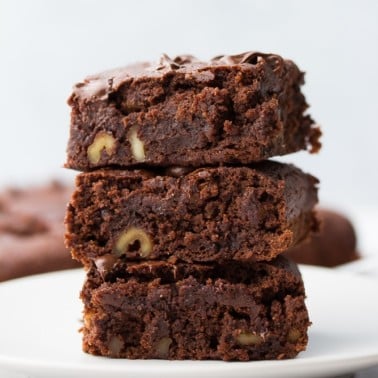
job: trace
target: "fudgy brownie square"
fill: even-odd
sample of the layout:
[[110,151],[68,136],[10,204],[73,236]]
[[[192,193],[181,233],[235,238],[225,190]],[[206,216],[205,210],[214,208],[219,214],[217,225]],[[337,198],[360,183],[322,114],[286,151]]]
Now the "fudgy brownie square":
[[66,221],[67,226],[66,241],[74,257],[85,264],[101,256],[112,254],[119,256],[125,255],[127,259],[166,259],[172,255],[185,262],[205,262],[231,260],[270,260],[309,235],[318,226],[313,211],[317,198],[316,179],[293,166],[268,161],[249,167],[217,167],[194,169],[171,168],[160,172],[141,170],[99,170],[78,175],[75,190],[67,210]]
[[151,358],[166,359],[193,359],[252,360],[293,358],[307,346],[307,329],[310,323],[304,300],[305,294],[302,280],[295,264],[280,256],[272,262],[257,262],[251,263],[229,262],[225,264],[216,263],[205,265],[151,261],[134,263],[118,260],[114,265],[99,269],[92,263],[81,295],[84,302],[83,350],[92,354],[120,358],[143,359]]
[[164,55],[159,63],[141,63],[91,76],[76,85],[69,101],[71,108],[71,128],[66,167],[85,171],[95,168],[109,166],[128,167],[142,164],[148,166],[197,166],[236,163],[246,164],[308,148],[315,153],[319,148],[320,131],[305,112],[308,106],[300,89],[304,81],[304,75],[293,62],[274,54],[250,52],[233,56],[219,56],[208,62],[202,62],[191,56],[181,56],[171,59]]

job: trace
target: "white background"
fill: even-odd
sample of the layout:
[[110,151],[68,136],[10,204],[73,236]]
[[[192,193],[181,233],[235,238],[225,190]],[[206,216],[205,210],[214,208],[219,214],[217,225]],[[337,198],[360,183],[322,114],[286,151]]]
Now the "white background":
[[54,1],[0,0],[0,165],[0,185],[46,181],[52,176],[72,180],[74,173],[62,170],[69,127],[69,109],[66,102],[73,84],[91,73],[139,60],[156,60],[162,51],[172,55],[180,53],[191,53],[205,59],[221,53],[238,53],[250,49],[278,53],[293,60],[307,73],[305,90],[313,118],[322,125],[324,147],[318,156],[301,153],[283,158],[294,163],[321,178],[321,201],[338,207],[363,206],[378,206],[377,140],[378,76],[378,1],[370,0],[342,1],[305,1],[301,0],[283,1],[210,0],[184,1],[175,0],[95,1],[84,0]]
[[[284,161],[293,162],[321,179],[320,199],[322,203],[350,211],[356,221],[358,232],[363,241],[361,252],[378,251],[377,223],[378,195],[378,123],[378,0],[196,0],[188,1],[172,0],[104,0],[100,1],[78,0],[0,0],[0,188],[6,185],[46,182],[55,176],[72,182],[75,173],[62,169],[69,129],[69,111],[66,100],[74,83],[81,80],[88,74],[140,60],[155,60],[163,52],[173,55],[181,53],[190,53],[205,59],[224,53],[237,53],[249,50],[277,53],[292,59],[307,73],[305,90],[313,118],[322,125],[324,146],[319,156],[311,156],[305,153],[284,157]],[[377,375],[374,371],[358,377],[372,377]]]

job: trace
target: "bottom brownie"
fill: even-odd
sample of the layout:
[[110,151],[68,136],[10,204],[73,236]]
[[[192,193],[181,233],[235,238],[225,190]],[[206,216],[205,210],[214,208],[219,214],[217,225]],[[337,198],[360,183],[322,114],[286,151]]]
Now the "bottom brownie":
[[237,263],[202,265],[162,262],[129,263],[119,262],[108,272],[106,262],[90,269],[81,295],[84,302],[83,350],[88,353],[118,358],[143,359],[213,359],[246,361],[252,360],[293,358],[306,347],[309,322],[302,279],[296,265],[279,256],[274,262]]

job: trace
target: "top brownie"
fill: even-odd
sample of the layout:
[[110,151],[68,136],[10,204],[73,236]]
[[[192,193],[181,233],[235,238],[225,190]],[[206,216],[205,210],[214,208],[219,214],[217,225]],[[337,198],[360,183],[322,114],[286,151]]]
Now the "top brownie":
[[191,56],[181,56],[171,59],[165,55],[156,63],[140,63],[90,76],[75,86],[69,101],[71,108],[71,127],[66,167],[85,171],[104,166],[130,167],[135,165],[156,166],[168,166],[175,165],[196,167],[206,165],[241,163],[245,164],[305,149],[315,152],[320,148],[319,138],[320,132],[310,117],[304,113],[308,107],[300,88],[304,81],[304,75],[293,62],[277,55],[254,52],[248,52],[238,55],[216,57],[208,62],[202,62]]

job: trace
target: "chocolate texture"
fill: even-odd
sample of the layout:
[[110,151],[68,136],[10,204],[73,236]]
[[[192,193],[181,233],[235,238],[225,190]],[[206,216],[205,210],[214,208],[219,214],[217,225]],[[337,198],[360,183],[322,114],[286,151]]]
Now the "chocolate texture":
[[205,265],[162,262],[120,263],[119,269],[108,273],[106,277],[101,275],[93,265],[90,269],[82,293],[84,304],[83,349],[88,353],[116,358],[146,359],[150,358],[167,359],[214,359],[247,361],[251,360],[292,358],[305,349],[307,342],[307,329],[310,324],[304,300],[305,294],[302,280],[295,264],[280,257],[272,262],[215,264]]
[[251,167],[216,167],[196,169],[177,177],[177,167],[173,176],[167,175],[172,170],[166,170],[161,173],[143,170],[99,170],[77,176],[76,189],[68,207],[66,219],[67,228],[66,242],[74,257],[85,264],[104,255],[124,256],[128,259],[168,259],[171,255],[188,262],[204,262],[234,260],[270,260],[308,236],[310,232],[317,229],[317,222],[313,213],[313,208],[317,201],[317,180],[292,166],[273,162],[264,162]]
[[232,56],[219,56],[208,62],[202,62],[191,56],[181,56],[171,59],[165,55],[156,63],[140,63],[90,76],[76,85],[69,101],[71,108],[71,128],[66,167],[86,171],[96,168],[110,166],[124,167],[141,166],[196,166],[241,163],[245,164],[306,149],[316,152],[320,147],[320,130],[306,113],[307,105],[300,88],[304,81],[303,74],[294,63],[277,55],[253,52]]

